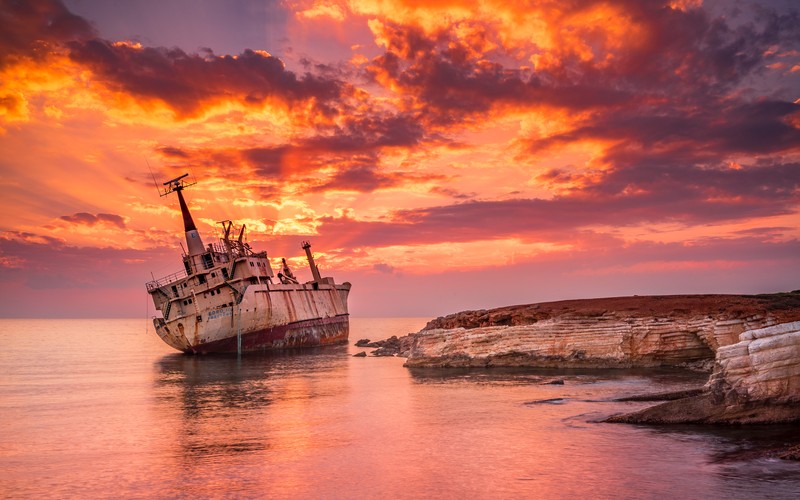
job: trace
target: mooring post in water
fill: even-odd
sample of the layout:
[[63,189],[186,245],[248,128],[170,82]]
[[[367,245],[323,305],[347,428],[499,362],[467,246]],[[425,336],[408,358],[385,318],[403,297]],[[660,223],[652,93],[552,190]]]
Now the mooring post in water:
[[241,304],[238,308],[237,321],[237,357],[241,357],[242,346],[241,343]]

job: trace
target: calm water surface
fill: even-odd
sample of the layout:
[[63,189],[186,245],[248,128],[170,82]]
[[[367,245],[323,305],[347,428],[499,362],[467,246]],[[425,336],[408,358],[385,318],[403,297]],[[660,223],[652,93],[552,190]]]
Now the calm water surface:
[[[596,423],[601,417],[641,408],[647,404],[610,402],[614,397],[690,387],[704,380],[683,372],[608,371],[591,372],[407,370],[399,358],[353,358],[360,348],[345,346],[270,356],[192,357],[173,352],[140,320],[0,320],[0,498],[74,497],[137,498],[167,497],[368,498],[799,498],[800,464],[762,458],[754,450],[770,449],[795,439],[796,428],[643,427]],[[356,319],[351,320],[351,343],[360,338],[380,339],[419,330],[425,319]]]

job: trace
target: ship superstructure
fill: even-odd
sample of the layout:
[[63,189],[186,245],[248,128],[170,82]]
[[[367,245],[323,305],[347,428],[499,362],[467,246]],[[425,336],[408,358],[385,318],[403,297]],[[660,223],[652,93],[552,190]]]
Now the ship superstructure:
[[255,252],[245,240],[246,226],[236,227],[232,221],[222,221],[220,242],[204,245],[183,195],[183,190],[195,183],[187,183],[185,174],[165,183],[166,188],[161,196],[177,193],[183,220],[187,246],[183,253],[183,269],[170,275],[148,282],[146,287],[160,316],[154,317],[153,321],[157,334],[170,346],[187,353],[236,352],[318,346],[346,342],[349,334],[349,318],[347,305],[350,283],[335,284],[333,277],[321,277],[308,242],[302,243],[314,279],[300,284],[284,259],[276,277],[265,251]]

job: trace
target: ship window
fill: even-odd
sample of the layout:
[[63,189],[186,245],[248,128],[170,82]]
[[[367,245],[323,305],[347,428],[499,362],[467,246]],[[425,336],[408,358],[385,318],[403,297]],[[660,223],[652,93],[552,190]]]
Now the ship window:
[[254,264],[251,260],[250,263],[249,263],[251,267],[254,267]]
[[202,257],[204,266],[207,270],[213,267],[213,261],[211,256],[208,252],[202,255]]
[[188,303],[191,304],[192,304],[192,299],[188,299]]
[[187,301],[185,300],[183,300],[183,305],[187,305]]
[[225,279],[228,279],[228,272],[226,268],[224,268],[220,271],[222,271],[222,274]]
[[199,276],[198,274],[198,280],[199,284],[203,284],[206,283],[206,279],[205,275],[200,274]]
[[215,291],[213,289],[212,291],[211,289],[210,293],[213,297],[215,295]]
[[216,275],[213,271],[211,274],[211,277],[216,277]]
[[182,285],[183,288],[186,288],[187,287],[187,283],[185,281]]
[[171,288],[172,288],[173,293],[177,296],[178,292],[177,288],[174,284]]

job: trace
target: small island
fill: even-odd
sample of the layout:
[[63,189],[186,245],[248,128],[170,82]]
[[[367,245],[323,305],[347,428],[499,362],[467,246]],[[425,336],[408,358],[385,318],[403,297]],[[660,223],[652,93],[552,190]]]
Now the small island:
[[374,354],[405,356],[407,367],[499,367],[600,368],[677,367],[710,372],[710,377],[703,389],[680,395],[660,395],[663,403],[631,414],[613,416],[606,421],[633,423],[704,423],[729,424],[783,423],[800,421],[800,295],[799,291],[758,295],[697,295],[641,296],[572,300],[461,312],[432,320],[420,332],[369,344],[380,349]]

